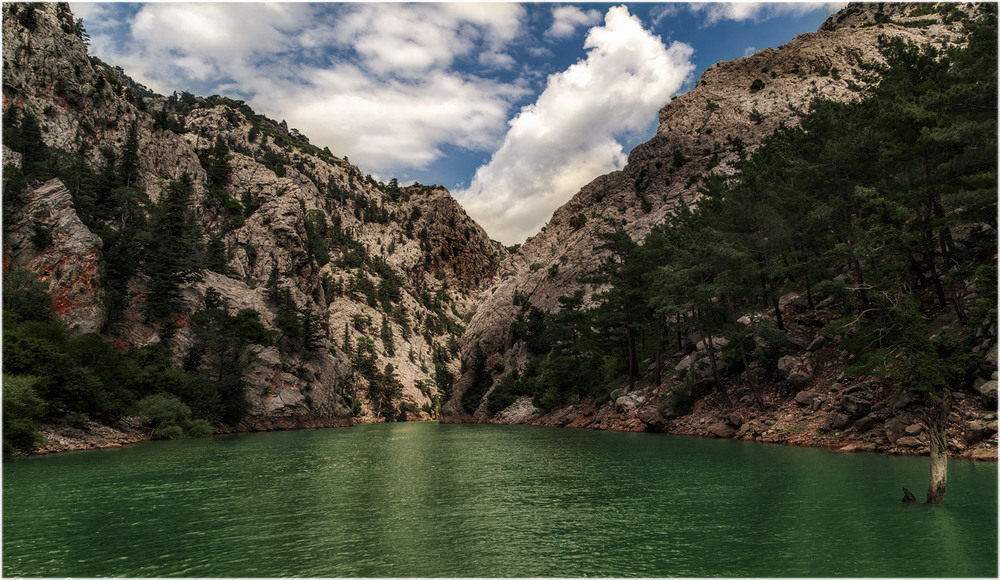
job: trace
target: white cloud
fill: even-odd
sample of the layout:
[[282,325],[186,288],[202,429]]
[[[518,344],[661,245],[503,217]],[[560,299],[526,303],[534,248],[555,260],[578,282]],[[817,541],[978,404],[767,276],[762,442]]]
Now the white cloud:
[[653,27],[658,27],[663,20],[674,16],[678,14],[682,11],[682,5],[677,3],[666,3],[657,5],[651,8],[649,13]]
[[261,95],[261,105],[267,110],[280,110],[291,126],[302,128],[313,142],[328,144],[331,150],[348,154],[352,162],[375,174],[385,175],[401,168],[424,168],[442,156],[441,146],[445,143],[469,149],[484,150],[498,147],[509,110],[509,102],[523,94],[522,88],[476,79],[465,79],[440,71],[429,72],[419,83],[397,80],[379,80],[366,75],[353,65],[344,65],[331,69],[304,69],[297,73],[312,80],[308,86],[296,85]]
[[500,53],[498,49],[514,38],[520,32],[520,21],[524,14],[523,7],[513,4],[429,4],[407,5],[370,3],[357,5],[340,19],[334,30],[334,34],[343,46],[353,48],[361,58],[365,67],[375,73],[415,77],[435,68],[447,68],[458,58],[471,54],[480,43],[484,43],[490,53]]
[[545,34],[557,39],[562,39],[567,38],[573,35],[578,27],[594,26],[601,21],[601,14],[596,10],[592,10],[584,11],[577,7],[573,6],[559,6],[552,9],[553,20],[552,24]]
[[623,166],[627,159],[619,139],[639,135],[656,123],[656,113],[694,70],[691,46],[676,42],[667,49],[660,39],[650,34],[624,6],[609,8],[603,26],[589,30],[585,45],[588,58],[551,77],[535,104],[523,108],[511,122],[503,144],[488,163],[478,169],[468,189],[454,193],[466,209],[494,238],[506,243],[518,242],[538,231],[554,210],[593,178]]
[[689,5],[692,11],[705,13],[707,26],[724,20],[743,21],[748,20],[759,21],[783,15],[801,15],[814,11],[820,10],[832,13],[846,6],[848,2],[789,2],[779,3],[757,2],[715,2],[711,3],[694,3]]

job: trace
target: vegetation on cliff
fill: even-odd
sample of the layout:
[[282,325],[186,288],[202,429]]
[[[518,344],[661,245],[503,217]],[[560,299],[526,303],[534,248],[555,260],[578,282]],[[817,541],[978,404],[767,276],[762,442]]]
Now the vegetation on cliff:
[[[283,123],[256,113],[244,102],[220,96],[200,97],[184,92],[163,97],[130,79],[122,71],[86,54],[86,32],[65,3],[40,5],[4,4],[3,216],[4,220],[4,374],[17,378],[11,404],[26,409],[22,429],[38,421],[53,425],[113,424],[124,417],[146,417],[148,427],[163,436],[204,434],[203,420],[222,431],[346,425],[356,420],[431,419],[458,369],[456,352],[473,291],[491,277],[503,253],[441,187],[380,182]],[[29,449],[35,438],[11,436],[15,448]]]
[[[494,415],[522,395],[532,395],[535,407],[546,410],[587,397],[606,401],[619,386],[646,378],[659,386],[664,369],[664,353],[683,349],[687,340],[704,346],[710,363],[706,380],[698,380],[694,368],[664,396],[676,413],[688,412],[693,401],[714,389],[717,399],[731,403],[724,378],[740,376],[750,365],[775,373],[780,358],[799,348],[785,337],[779,297],[789,293],[804,293],[810,310],[820,305],[837,316],[821,333],[846,337],[842,343],[853,359],[844,373],[884,377],[926,392],[940,412],[928,422],[932,436],[947,418],[947,393],[969,387],[982,361],[972,347],[996,334],[996,11],[991,5],[978,23],[969,23],[969,45],[945,50],[886,39],[881,46],[887,64],[874,71],[883,79],[856,103],[816,100],[797,127],[778,130],[750,157],[737,139],[727,145],[739,154],[731,176],[707,176],[696,199],[685,200],[640,243],[633,242],[617,222],[606,221],[602,249],[607,251],[603,266],[585,279],[601,289],[595,308],[581,309],[580,295],[562,297],[557,313],[546,313],[515,296],[521,308],[510,337],[530,354],[527,364],[502,378],[488,396],[487,411]],[[969,286],[979,289],[979,297],[971,307],[963,294]],[[467,412],[474,412],[479,402],[463,398]],[[750,373],[746,373],[758,404],[760,399]],[[640,361],[653,361],[648,376]],[[772,313],[771,322],[763,323],[761,313]]]

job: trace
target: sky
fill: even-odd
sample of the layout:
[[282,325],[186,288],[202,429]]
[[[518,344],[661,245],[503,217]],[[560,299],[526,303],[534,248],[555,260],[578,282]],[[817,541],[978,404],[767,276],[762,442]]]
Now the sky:
[[327,148],[380,180],[444,185],[491,237],[509,246],[537,233],[556,209],[595,177],[623,167],[632,148],[654,136],[660,107],[691,88],[708,66],[783,44],[803,32],[815,32],[824,19],[847,3],[468,3],[152,3],[70,3],[90,35],[90,53],[123,69],[137,81],[164,95],[185,91],[201,96],[220,95],[246,101],[256,111],[299,130],[315,145]]

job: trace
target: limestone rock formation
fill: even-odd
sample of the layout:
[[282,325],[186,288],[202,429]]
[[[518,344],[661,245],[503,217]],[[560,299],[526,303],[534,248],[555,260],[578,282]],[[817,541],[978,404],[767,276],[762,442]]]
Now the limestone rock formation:
[[[877,80],[870,70],[873,63],[882,61],[877,42],[881,36],[899,37],[917,43],[947,44],[961,40],[961,25],[910,13],[918,6],[910,4],[853,4],[829,18],[816,33],[803,34],[777,49],[764,49],[750,56],[709,66],[694,88],[661,108],[656,136],[632,150],[625,168],[594,179],[554,213],[542,232],[528,239],[504,265],[491,287],[485,290],[463,340],[462,357],[468,367],[478,346],[489,357],[497,357],[506,373],[524,365],[524,350],[512,341],[510,329],[517,312],[514,295],[526,295],[532,305],[546,312],[559,311],[558,298],[582,290],[587,301],[602,289],[580,282],[580,277],[597,268],[604,254],[598,250],[600,233],[620,227],[638,242],[679,203],[697,203],[699,183],[704,175],[732,173],[731,163],[742,153],[751,152],[778,127],[794,125],[815,97],[841,101],[858,99],[862,88]],[[472,379],[467,372],[442,410],[446,421],[472,421],[458,400]]]
[[[308,353],[272,345],[256,345],[256,359],[248,372],[250,412],[237,428],[249,430],[340,425],[389,418],[425,419],[434,416],[450,375],[459,374],[458,340],[473,304],[473,294],[492,279],[505,252],[464,211],[443,187],[416,185],[402,188],[378,182],[332,152],[314,147],[302,133],[260,115],[238,100],[187,95],[160,96],[129,78],[121,69],[89,56],[68,4],[5,4],[3,8],[3,108],[14,118],[37,118],[43,145],[69,159],[79,159],[93,171],[115,171],[128,155],[136,155],[136,170],[125,179],[139,211],[151,215],[170,183],[188,174],[194,191],[187,209],[201,231],[200,248],[216,247],[224,262],[203,267],[182,288],[169,344],[178,365],[196,341],[190,320],[211,292],[233,312],[253,308],[267,328],[277,330],[281,309],[315,321],[321,330],[317,345]],[[25,201],[5,218],[4,273],[26,267],[48,284],[54,306],[72,336],[98,331],[120,348],[141,347],[162,341],[164,326],[146,315],[154,287],[140,254],[124,287],[124,307],[111,310],[102,280],[108,266],[101,236],[130,227],[102,216],[81,215],[78,182],[30,183]],[[386,404],[373,402],[371,382],[377,376],[398,379],[399,389]],[[271,277],[291,302],[280,306],[267,292]],[[21,153],[4,146],[4,164],[23,165]],[[371,345],[362,362],[357,351],[360,343]]]
[[40,280],[48,285],[54,311],[63,321],[71,335],[99,332],[106,322],[107,315],[103,287],[99,286],[102,240],[84,226],[75,212],[69,190],[58,179],[54,179],[29,192],[25,207],[4,237],[5,270],[11,266],[25,268],[37,274]]

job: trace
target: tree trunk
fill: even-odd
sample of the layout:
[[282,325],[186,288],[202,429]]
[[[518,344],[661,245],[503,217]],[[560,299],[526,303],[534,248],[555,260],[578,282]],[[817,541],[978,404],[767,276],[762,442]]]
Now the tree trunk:
[[947,477],[947,445],[946,432],[951,403],[951,397],[950,392],[946,390],[941,397],[931,393],[930,397],[935,407],[930,413],[929,419],[930,459],[930,476],[926,502],[929,505],[937,505],[943,503]]
[[654,380],[656,386],[660,385],[662,381],[663,337],[664,317],[660,315],[657,315],[656,330],[656,344]]
[[717,389],[721,393],[728,408],[732,408],[733,404],[722,382],[721,376],[719,372],[715,352],[714,341],[710,333],[705,333],[707,342],[707,347],[710,363]]
[[629,377],[630,381],[630,385],[634,385],[635,381],[639,378],[638,360],[638,356],[635,332],[633,328],[630,325],[627,330],[628,350]]
[[807,271],[804,276],[806,287],[806,291],[808,303],[808,308],[811,310],[815,310],[815,306],[812,293],[811,287],[811,283],[810,278]]
[[754,379],[753,378],[751,369],[750,369],[745,347],[742,340],[740,340],[740,349],[745,369],[745,373],[753,395],[761,411],[765,411],[765,405],[758,390]]

